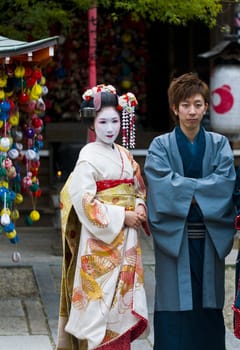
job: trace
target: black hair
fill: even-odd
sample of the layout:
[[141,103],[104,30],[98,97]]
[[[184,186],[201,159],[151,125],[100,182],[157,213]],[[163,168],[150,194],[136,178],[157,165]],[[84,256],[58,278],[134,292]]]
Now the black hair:
[[[88,99],[90,100],[85,100],[81,103],[80,108],[80,112],[82,117],[81,119],[85,120],[90,128],[91,127],[92,127],[94,119],[101,110],[102,108],[107,107],[112,107],[116,108],[117,112],[118,100],[118,95],[113,93],[107,92],[98,92],[100,99],[94,104],[94,98]],[[99,102],[98,106],[94,105]]]
[[[117,94],[115,94],[108,92],[101,92],[101,104],[100,109],[97,110],[98,113],[101,109],[101,108],[106,107],[112,106],[113,107],[117,107],[118,103],[118,98]],[[96,108],[96,106],[94,106],[94,99],[92,98],[88,100],[84,100],[81,104],[80,108],[82,109],[87,108]]]

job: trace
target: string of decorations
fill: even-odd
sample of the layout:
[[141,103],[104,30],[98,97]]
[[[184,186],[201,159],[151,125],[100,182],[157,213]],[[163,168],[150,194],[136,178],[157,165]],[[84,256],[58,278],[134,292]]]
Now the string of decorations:
[[[37,208],[37,201],[42,193],[39,180],[40,156],[40,151],[43,146],[43,137],[42,133],[44,125],[43,120],[46,108],[43,98],[48,92],[45,78],[40,67],[20,64],[18,65],[3,65],[0,71],[0,202],[1,206],[0,213],[0,233],[4,233],[11,243],[18,243],[19,237],[16,228],[16,222],[20,216],[18,207],[24,200],[24,196],[28,195],[31,199],[32,207],[25,219],[26,225],[31,225],[40,219],[40,214]],[[16,253],[15,259],[19,258]]]

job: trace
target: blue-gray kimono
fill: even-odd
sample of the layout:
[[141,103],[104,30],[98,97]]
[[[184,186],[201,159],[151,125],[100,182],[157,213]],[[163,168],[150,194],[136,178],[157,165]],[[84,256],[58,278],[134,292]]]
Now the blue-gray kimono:
[[151,143],[145,163],[145,173],[148,189],[147,200],[150,229],[154,239],[156,264],[156,280],[155,311],[176,311],[193,310],[189,249],[189,243],[187,231],[187,217],[194,197],[201,211],[206,229],[204,248],[202,304],[203,308],[213,308],[222,309],[224,302],[224,259],[231,249],[235,232],[234,225],[235,212],[232,199],[235,177],[234,160],[232,150],[226,137],[216,133],[205,131],[202,127],[201,131],[205,139],[205,151],[202,157],[201,178],[185,177],[183,164],[177,141],[175,128],[172,132],[156,137]]

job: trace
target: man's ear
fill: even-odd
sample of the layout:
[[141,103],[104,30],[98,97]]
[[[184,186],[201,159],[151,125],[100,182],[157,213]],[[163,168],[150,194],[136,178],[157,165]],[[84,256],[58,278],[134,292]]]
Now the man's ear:
[[205,110],[204,114],[207,112],[209,104],[207,103],[205,103]]
[[178,111],[175,105],[174,104],[171,108],[173,112],[176,116],[178,115]]

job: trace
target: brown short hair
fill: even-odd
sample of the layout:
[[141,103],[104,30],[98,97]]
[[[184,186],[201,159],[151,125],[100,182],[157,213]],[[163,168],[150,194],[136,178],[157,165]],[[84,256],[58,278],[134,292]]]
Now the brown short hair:
[[[180,103],[194,95],[198,94],[202,95],[203,98],[206,104],[209,102],[209,90],[208,85],[197,76],[197,74],[190,72],[173,79],[168,89],[168,98],[169,106],[172,113],[172,108],[174,105],[177,110]],[[176,122],[176,117],[173,112],[172,115]]]

